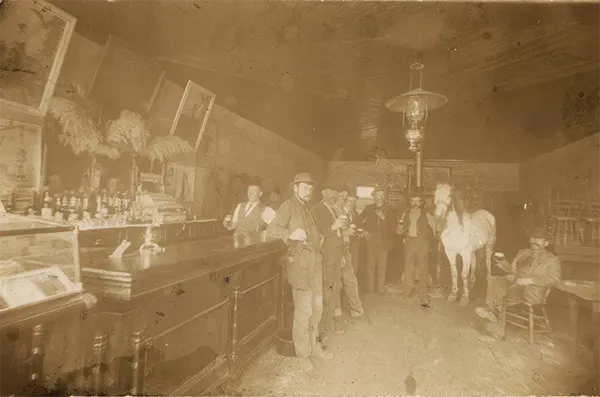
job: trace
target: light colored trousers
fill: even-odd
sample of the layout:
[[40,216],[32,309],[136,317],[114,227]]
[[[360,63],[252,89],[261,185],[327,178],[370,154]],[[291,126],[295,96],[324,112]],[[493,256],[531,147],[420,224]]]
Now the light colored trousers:
[[316,351],[317,339],[319,332],[319,324],[321,320],[323,312],[323,279],[322,258],[319,254],[315,262],[314,271],[311,277],[311,288],[307,290],[293,288],[294,311],[292,337],[297,357],[309,357],[312,353]]

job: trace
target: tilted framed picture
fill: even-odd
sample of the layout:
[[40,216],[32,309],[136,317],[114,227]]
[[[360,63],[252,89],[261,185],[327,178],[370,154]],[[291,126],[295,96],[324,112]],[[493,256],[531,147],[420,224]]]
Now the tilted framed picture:
[[181,101],[171,128],[170,134],[177,136],[185,140],[197,151],[208,121],[216,96],[216,95],[190,80],[187,84]]
[[0,104],[3,108],[21,111],[36,116],[44,116],[48,110],[49,102],[53,95],[57,80],[75,27],[76,19],[55,6],[43,0],[5,0],[0,9],[0,78]]

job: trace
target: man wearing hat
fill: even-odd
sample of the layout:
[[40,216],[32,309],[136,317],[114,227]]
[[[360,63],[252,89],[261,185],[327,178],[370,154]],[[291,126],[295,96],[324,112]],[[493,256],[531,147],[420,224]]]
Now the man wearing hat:
[[404,236],[404,280],[405,294],[409,297],[413,295],[414,289],[415,270],[419,276],[418,293],[421,301],[421,305],[425,307],[429,306],[428,280],[429,278],[429,265],[428,261],[431,245],[434,240],[435,220],[433,216],[425,211],[424,204],[421,194],[418,190],[414,190],[410,193],[409,202],[409,207],[403,214],[398,225],[400,234]]
[[508,298],[510,302],[516,304],[524,302],[531,304],[541,304],[545,302],[549,289],[561,280],[561,265],[558,257],[546,250],[550,239],[547,230],[543,227],[536,227],[530,234],[530,247],[519,251],[513,260],[511,266],[511,274],[507,276],[494,276],[488,284],[485,308],[480,307],[476,308],[476,312],[479,317],[489,320],[493,325],[487,328],[495,334],[503,334],[504,330],[497,323],[497,317],[503,301]]
[[339,297],[342,286],[342,262],[344,259],[344,254],[343,229],[347,228],[347,218],[337,211],[336,204],[339,196],[336,187],[330,182],[326,182],[321,190],[322,200],[313,207],[312,211],[317,222],[317,226],[322,237],[323,271],[323,317],[321,323],[321,336],[324,337],[329,333],[335,331],[341,332],[336,326],[334,319],[336,304],[340,299]]
[[377,186],[372,193],[375,203],[366,206],[357,221],[357,227],[364,229],[363,235],[366,240],[367,260],[367,269],[366,291],[372,293],[376,286],[378,294],[385,294],[385,286],[387,267],[388,254],[393,246],[397,223],[397,216],[395,210],[386,201],[386,192],[382,187]]
[[252,181],[247,188],[247,196],[248,200],[237,205],[234,211],[233,215],[228,215],[224,220],[223,225],[229,230],[235,230],[234,235],[238,235],[249,232],[263,230],[263,227],[271,222],[274,217],[275,213],[271,208],[266,206],[260,202],[262,195],[262,190],[260,184],[256,181]]
[[[345,216],[347,220],[347,226],[342,227],[343,255],[341,273],[341,282],[343,294],[345,295],[350,311],[351,317],[355,318],[360,317],[364,314],[364,309],[360,297],[358,287],[358,281],[356,276],[355,263],[357,263],[358,253],[354,252],[357,241],[357,231],[355,221],[358,215],[354,206],[356,201],[356,197],[350,197],[350,189],[345,186],[338,189],[338,198],[334,208],[336,215]],[[335,297],[336,299],[334,316],[338,317],[342,315],[341,304],[341,293]]]
[[316,221],[309,207],[315,182],[309,173],[300,173],[293,179],[293,197],[281,204],[273,220],[267,228],[267,236],[283,240],[289,247],[285,269],[287,279],[292,288],[294,305],[294,313],[292,337],[297,357],[303,370],[309,370],[313,368],[310,357],[331,358],[331,354],[323,351],[317,341],[319,326],[323,311],[323,276],[321,246],[321,236],[318,230]]

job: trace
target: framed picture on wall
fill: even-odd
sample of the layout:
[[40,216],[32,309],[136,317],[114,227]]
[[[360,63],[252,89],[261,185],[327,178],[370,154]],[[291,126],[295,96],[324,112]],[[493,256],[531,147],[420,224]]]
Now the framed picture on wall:
[[0,118],[0,194],[5,194],[19,188],[38,190],[41,186],[42,148],[42,141],[41,132],[42,126],[38,125]]
[[98,104],[107,105],[120,109],[125,109],[147,116],[157,96],[163,80],[166,74],[153,59],[134,50],[114,36],[110,35],[104,47],[104,51],[89,92],[89,99]]
[[0,63],[2,67],[0,71],[0,105],[4,108],[18,110],[37,116],[44,116],[48,110],[49,102],[53,95],[57,81],[77,19],[44,0],[9,0],[2,3],[2,17],[0,21]]
[[215,99],[216,95],[190,80],[187,84],[173,123],[170,133],[185,140],[196,150],[198,149],[210,115]]
[[196,155],[196,167],[202,167],[209,168],[213,166],[215,162],[217,141],[217,124],[213,121],[209,120],[207,126],[206,131],[200,141],[199,148]]

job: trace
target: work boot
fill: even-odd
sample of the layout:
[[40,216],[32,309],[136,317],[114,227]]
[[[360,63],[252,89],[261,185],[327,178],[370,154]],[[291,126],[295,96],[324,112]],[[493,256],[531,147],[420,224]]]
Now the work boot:
[[493,312],[486,308],[482,307],[477,307],[475,310],[476,314],[481,318],[485,319],[491,322],[497,322],[497,318],[495,314]]
[[333,359],[334,355],[332,353],[324,351],[321,346],[317,345],[313,353],[313,356],[317,358],[326,359],[328,360]]
[[299,357],[297,360],[297,364],[299,368],[299,370],[305,372],[311,371],[315,368],[310,358],[306,357]]
[[351,317],[354,318],[359,318],[363,316],[364,314],[364,309],[360,311],[355,311],[354,309],[351,313]]

